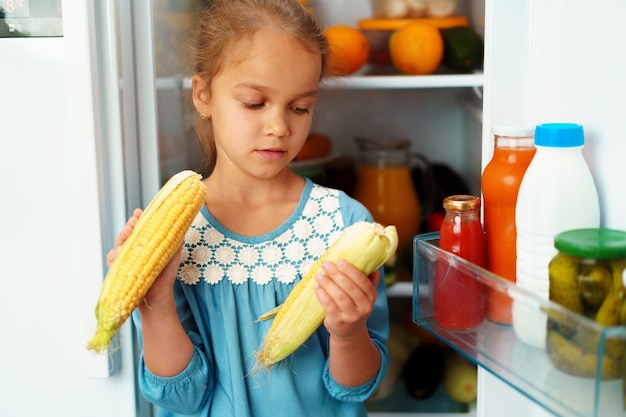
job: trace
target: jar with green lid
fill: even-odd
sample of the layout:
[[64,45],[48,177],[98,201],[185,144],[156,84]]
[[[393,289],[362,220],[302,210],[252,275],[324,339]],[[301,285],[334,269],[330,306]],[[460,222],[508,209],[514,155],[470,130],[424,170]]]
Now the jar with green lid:
[[[559,251],[549,263],[549,295],[551,300],[582,316],[589,318],[606,327],[622,325],[626,324],[626,289],[623,283],[623,276],[626,265],[626,232],[612,229],[591,228],[571,230],[558,234],[555,238],[555,248]],[[553,310],[548,316],[548,353],[554,365],[561,370],[570,374],[587,377],[596,377],[598,368],[602,366],[602,379],[614,379],[620,377],[626,341],[608,338],[595,326],[586,326],[574,316],[567,316]]]

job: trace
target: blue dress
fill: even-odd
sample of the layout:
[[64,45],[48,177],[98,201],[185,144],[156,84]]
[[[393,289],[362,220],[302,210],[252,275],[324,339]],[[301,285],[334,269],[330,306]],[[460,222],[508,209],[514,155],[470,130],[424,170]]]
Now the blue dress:
[[[174,377],[161,377],[153,374],[146,368],[142,354],[139,366],[139,384],[145,398],[157,406],[158,417],[186,415],[221,417],[335,416],[346,417],[367,416],[363,401],[374,393],[388,369],[389,356],[385,346],[388,335],[388,313],[384,277],[379,281],[377,302],[368,322],[369,334],[380,351],[381,365],[377,374],[373,379],[358,387],[343,387],[333,379],[328,370],[328,334],[323,325],[295,352],[269,371],[255,370],[255,355],[272,320],[256,322],[257,317],[283,303],[294,286],[345,227],[357,221],[371,220],[371,216],[362,205],[342,192],[317,185],[308,180],[296,209],[283,225],[263,236],[248,237],[235,234],[225,228],[203,207],[186,235],[175,292],[179,317],[194,345],[194,355],[186,369]],[[141,326],[138,315],[135,311],[133,318],[139,332],[139,342],[141,347]]]

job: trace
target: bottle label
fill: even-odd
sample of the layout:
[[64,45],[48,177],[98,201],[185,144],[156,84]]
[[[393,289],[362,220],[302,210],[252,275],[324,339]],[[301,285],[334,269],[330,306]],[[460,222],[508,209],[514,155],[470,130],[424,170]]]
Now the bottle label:
[[548,264],[557,251],[554,246],[554,236],[539,235],[528,233],[527,231],[518,229],[517,234],[517,256],[516,273],[518,285],[532,291],[538,292],[542,290],[547,291],[549,287]]
[[[548,267],[552,258],[556,253],[553,236],[531,234],[524,230],[517,230],[517,249],[518,253],[516,266],[517,286],[531,292],[544,299],[549,299],[549,280]],[[539,304],[527,303],[531,300],[514,300],[512,310],[513,326],[518,338],[527,344],[542,349],[545,345],[547,317],[541,310]]]

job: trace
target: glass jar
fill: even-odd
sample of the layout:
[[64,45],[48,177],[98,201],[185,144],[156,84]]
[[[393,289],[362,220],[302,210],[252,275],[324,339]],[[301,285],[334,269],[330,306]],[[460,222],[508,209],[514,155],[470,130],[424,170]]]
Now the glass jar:
[[[554,245],[558,252],[552,259],[549,265],[549,296],[551,300],[582,316],[587,317],[606,327],[626,324],[626,289],[623,282],[623,276],[626,265],[626,232],[612,229],[589,228],[571,230],[558,234],[555,238]],[[598,375],[598,359],[602,360],[602,379],[619,379],[626,344],[624,340],[607,337],[603,332],[589,326],[580,326],[575,317],[552,312],[548,317],[548,326],[547,346],[549,355],[554,365],[561,370],[572,375],[594,378]]]
[[[479,281],[454,268],[450,267],[444,263],[438,263],[435,278],[433,293],[433,302],[434,318],[439,326],[452,330],[470,330],[482,323],[485,315],[485,297],[483,284]],[[443,204],[446,213],[440,229],[440,248],[455,254],[479,266],[483,266],[484,251],[483,232],[479,211],[481,206],[481,201],[479,197],[468,195],[453,195],[445,198]]]

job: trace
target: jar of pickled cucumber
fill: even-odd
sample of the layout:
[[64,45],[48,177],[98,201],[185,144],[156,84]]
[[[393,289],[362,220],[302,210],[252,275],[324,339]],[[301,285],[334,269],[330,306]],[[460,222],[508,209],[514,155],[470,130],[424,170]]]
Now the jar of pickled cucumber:
[[[619,378],[626,345],[626,340],[607,336],[603,329],[607,327],[626,325],[626,291],[622,278],[626,265],[626,232],[612,229],[593,228],[566,231],[557,235],[554,244],[558,252],[549,264],[549,296],[552,301],[565,307],[578,315],[565,314],[561,311],[548,311],[548,324],[547,349],[552,362],[558,369],[573,375],[596,378],[598,367],[602,366],[602,379],[612,379]],[[578,318],[582,316],[589,318],[605,327],[593,326]]]

